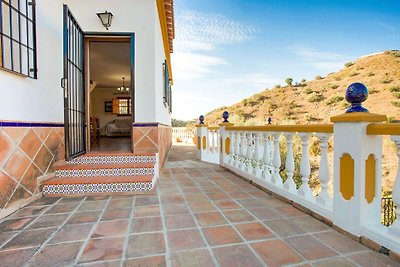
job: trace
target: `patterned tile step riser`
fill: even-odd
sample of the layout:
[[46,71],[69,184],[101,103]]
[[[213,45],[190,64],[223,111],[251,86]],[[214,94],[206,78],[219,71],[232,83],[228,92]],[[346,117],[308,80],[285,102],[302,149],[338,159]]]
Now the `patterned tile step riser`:
[[101,176],[99,177],[108,176],[133,176],[152,175],[156,174],[154,168],[118,168],[114,169],[114,168],[108,169],[60,169],[55,171],[55,177],[92,177]]
[[66,195],[80,194],[105,193],[118,193],[141,192],[146,192],[151,190],[154,186],[154,182],[146,182],[142,183],[140,182],[138,183],[115,183],[93,184],[71,184],[49,185],[44,185],[42,191],[44,195],[54,195],[61,194]]
[[65,163],[70,164],[114,164],[135,163],[155,163],[156,161],[156,156],[154,155],[146,155],[124,156],[108,156],[101,155],[97,156],[81,156]]

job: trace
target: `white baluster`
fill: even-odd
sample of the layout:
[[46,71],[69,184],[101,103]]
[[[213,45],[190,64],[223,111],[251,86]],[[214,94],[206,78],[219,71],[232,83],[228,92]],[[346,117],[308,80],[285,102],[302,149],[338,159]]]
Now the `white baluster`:
[[207,132],[207,138],[206,142],[207,146],[207,151],[210,152],[211,152],[212,148],[211,147],[212,142],[211,139],[212,137],[211,132],[209,129]]
[[240,132],[236,131],[235,132],[235,155],[234,166],[238,168],[240,165],[240,160],[241,146],[241,141]]
[[330,174],[328,156],[328,142],[331,136],[331,134],[325,133],[318,133],[317,136],[319,138],[320,142],[321,151],[321,155],[319,167],[319,177],[321,188],[321,190],[318,196],[317,201],[322,204],[327,205],[331,205],[332,201],[332,197],[330,196],[328,192],[328,188],[330,180]]
[[264,169],[262,174],[262,178],[267,181],[271,179],[271,174],[270,170],[271,162],[271,141],[269,140],[270,134],[268,133],[264,133],[263,136],[264,142],[263,159]]
[[213,144],[212,143],[213,147],[213,153],[217,153],[218,152],[217,149],[217,132],[216,130],[212,130],[212,134],[213,138],[212,140]]
[[308,152],[309,143],[309,139],[311,135],[310,133],[301,133],[300,135],[302,146],[302,156],[300,164],[300,174],[302,178],[302,184],[298,192],[301,196],[306,197],[312,197],[312,193],[308,184],[311,171]]
[[296,186],[293,179],[294,169],[295,171],[295,165],[293,151],[293,139],[294,133],[284,133],[284,134],[286,138],[287,148],[287,152],[285,164],[285,167],[287,175],[287,179],[284,184],[284,188],[289,191],[294,191],[296,188]]
[[237,141],[233,131],[229,131],[230,144],[229,149],[229,164],[232,165],[233,165],[234,161],[234,156],[235,152],[234,150],[236,141]]
[[246,162],[246,153],[247,149],[246,142],[246,132],[242,132],[240,133],[241,139],[241,151],[240,155],[241,155],[240,169],[245,170]]
[[221,144],[221,137],[219,129],[217,130],[216,131],[216,142],[217,140],[216,144],[217,142],[216,148],[216,152],[219,153],[220,153],[221,149],[220,150]]
[[253,152],[252,154],[253,146],[253,134],[252,132],[248,132],[247,135],[247,141],[246,158],[246,167],[245,171],[251,174],[252,174],[253,170]]
[[261,163],[262,155],[261,151],[263,147],[262,146],[262,133],[258,132],[256,132],[255,135],[255,146],[254,153],[255,167],[253,171],[253,175],[259,178],[261,177],[262,170],[261,169]]
[[273,173],[271,180],[272,183],[275,184],[279,181],[281,181],[280,171],[281,161],[279,145],[279,141],[280,133],[273,133],[273,157],[272,162],[274,170]]
[[392,136],[390,140],[394,141],[397,147],[398,165],[398,167],[396,179],[392,192],[392,197],[394,204],[398,207],[395,211],[397,218],[394,222],[390,227],[390,230],[394,232],[397,236],[400,236],[400,136]]

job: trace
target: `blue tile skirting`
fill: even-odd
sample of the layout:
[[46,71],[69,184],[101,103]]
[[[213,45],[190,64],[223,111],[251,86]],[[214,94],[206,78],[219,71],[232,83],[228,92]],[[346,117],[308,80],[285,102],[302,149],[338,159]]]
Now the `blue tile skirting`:
[[4,121],[0,121],[0,127],[64,127],[64,124],[62,123],[45,123],[27,122],[18,122]]
[[154,127],[163,126],[170,127],[172,126],[160,123],[133,123],[132,126],[135,127]]

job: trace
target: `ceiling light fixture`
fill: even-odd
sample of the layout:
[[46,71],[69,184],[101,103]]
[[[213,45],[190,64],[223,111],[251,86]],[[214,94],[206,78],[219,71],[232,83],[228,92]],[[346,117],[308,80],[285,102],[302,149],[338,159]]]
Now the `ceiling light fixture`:
[[115,93],[120,94],[129,94],[130,92],[128,87],[125,87],[125,82],[124,84],[125,77],[122,77],[123,82],[121,87],[119,87],[117,88],[117,92]]

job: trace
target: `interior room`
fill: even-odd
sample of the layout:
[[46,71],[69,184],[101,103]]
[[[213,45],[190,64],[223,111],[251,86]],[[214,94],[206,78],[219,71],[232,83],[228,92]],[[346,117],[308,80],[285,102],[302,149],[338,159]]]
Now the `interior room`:
[[90,97],[89,101],[90,121],[90,137],[91,151],[131,151],[132,112],[131,101],[131,84],[130,47],[129,38],[126,42],[116,41],[90,41],[89,48]]

